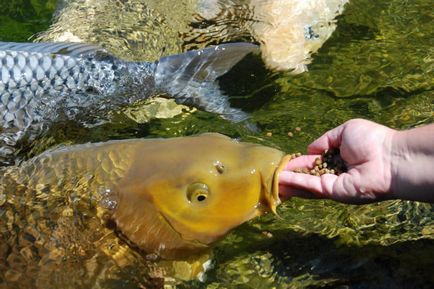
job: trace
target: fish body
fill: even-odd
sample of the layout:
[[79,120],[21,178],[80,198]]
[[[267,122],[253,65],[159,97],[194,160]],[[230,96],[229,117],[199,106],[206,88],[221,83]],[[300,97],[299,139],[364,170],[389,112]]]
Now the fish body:
[[18,140],[25,135],[31,139],[36,136],[52,122],[63,118],[72,119],[81,118],[83,122],[104,118],[107,111],[153,95],[164,93],[173,96],[177,102],[195,106],[221,115],[225,118],[235,121],[240,121],[246,119],[246,114],[239,110],[230,107],[228,100],[219,90],[215,81],[217,77],[225,73],[247,54],[258,49],[255,45],[244,43],[225,44],[201,50],[165,57],[156,62],[131,62],[118,59],[99,47],[78,43],[0,43],[0,157],[7,154]]
[[[81,109],[93,105],[101,105],[109,96],[114,103],[115,94],[120,96],[128,90],[138,89],[130,92],[136,96],[140,95],[145,98],[155,93],[155,85],[153,79],[153,75],[155,68],[155,63],[144,63],[125,62],[112,57],[97,56],[98,50],[89,55],[72,56],[43,52],[0,50],[1,69],[0,74],[0,93],[1,97],[0,110],[2,114],[2,127],[7,128],[25,128],[33,122],[40,122],[51,119],[55,119],[60,111],[59,106],[63,109],[64,113],[71,114],[77,109]],[[122,102],[127,102],[132,99],[126,98]],[[138,86],[143,89],[140,92]]]
[[[281,151],[260,145],[240,142],[218,134],[206,134],[198,136],[163,139],[141,139],[112,141],[96,144],[86,144],[54,149],[16,166],[4,167],[0,172],[0,276],[2,280],[10,280],[9,271],[26,275],[26,279],[39,278],[42,270],[48,270],[53,278],[65,271],[72,264],[79,264],[80,270],[96,262],[91,268],[101,264],[94,260],[111,259],[102,263],[112,264],[113,260],[125,255],[111,253],[110,248],[125,240],[130,246],[126,250],[137,247],[146,254],[168,259],[188,258],[206,251],[232,229],[244,222],[264,213],[274,211],[279,202],[276,170],[283,156]],[[132,263],[128,258],[123,263]]]

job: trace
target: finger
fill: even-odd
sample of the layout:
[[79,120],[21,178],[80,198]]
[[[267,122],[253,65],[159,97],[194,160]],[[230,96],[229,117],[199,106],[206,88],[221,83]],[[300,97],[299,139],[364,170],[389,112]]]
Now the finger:
[[288,186],[280,185],[279,188],[279,196],[282,201],[284,201],[293,197],[299,197],[307,199],[317,199],[320,197],[308,191],[303,190],[294,188]]
[[335,200],[340,202],[352,204],[362,204],[374,202],[377,198],[375,194],[369,190],[366,192],[366,188],[361,191],[363,186],[360,185],[356,177],[348,173],[344,173],[338,176],[331,174],[325,174],[319,177],[306,174],[295,173],[290,171],[284,171],[279,174],[279,188],[281,191],[282,196],[288,198],[294,196],[299,196],[304,197],[303,192],[306,191],[313,193],[318,198],[326,198]]
[[345,124],[343,124],[327,132],[320,137],[309,145],[308,148],[308,153],[311,154],[318,154],[322,153],[327,150],[340,147],[341,142],[341,138],[343,130],[344,130]]
[[279,185],[287,186],[292,188],[311,192],[315,194],[316,196],[329,198],[332,194],[333,190],[333,186],[338,177],[338,176],[331,174],[325,174],[321,176],[313,176],[308,174],[304,174],[296,173],[289,171],[282,171],[279,175]]
[[320,158],[322,156],[318,155],[303,155],[301,156],[296,158],[289,161],[288,162],[285,166],[283,170],[287,170],[292,171],[295,169],[300,168],[313,168],[315,163],[316,158]]

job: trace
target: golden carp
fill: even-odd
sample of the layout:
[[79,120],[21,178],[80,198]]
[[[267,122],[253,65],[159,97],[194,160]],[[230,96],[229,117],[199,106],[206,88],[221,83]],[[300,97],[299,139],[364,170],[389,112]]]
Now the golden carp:
[[10,228],[23,226],[33,220],[26,232],[43,247],[49,241],[52,247],[56,234],[50,231],[51,225],[41,225],[48,220],[53,224],[59,223],[59,218],[66,217],[97,221],[105,228],[92,229],[96,232],[115,228],[117,238],[121,237],[148,254],[154,254],[166,259],[179,259],[203,252],[232,229],[246,221],[267,212],[274,212],[279,201],[276,170],[283,156],[282,151],[256,144],[240,142],[215,133],[197,136],[166,139],[140,139],[111,141],[104,143],[78,145],[51,150],[16,167],[4,168],[0,175],[0,208],[7,211],[22,212],[27,216],[21,217],[8,213],[0,215],[0,237],[2,243],[12,239]]

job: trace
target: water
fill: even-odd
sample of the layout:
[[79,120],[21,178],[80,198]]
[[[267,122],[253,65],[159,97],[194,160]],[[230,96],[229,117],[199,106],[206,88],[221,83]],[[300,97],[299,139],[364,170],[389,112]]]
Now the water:
[[47,29],[51,21],[52,15],[56,6],[56,0],[13,0],[9,1],[0,1],[0,41],[25,41],[32,37],[37,32]]
[[[112,113],[112,122],[92,127],[85,127],[72,123],[58,123],[46,134],[32,144],[23,145],[20,156],[25,158],[36,154],[54,145],[137,137],[168,137],[212,131],[280,148],[288,152],[305,151],[306,145],[327,130],[351,118],[362,117],[399,129],[404,129],[434,122],[433,68],[434,60],[434,34],[432,0],[402,1],[397,0],[383,1],[352,0],[339,18],[336,31],[314,56],[308,72],[298,75],[273,72],[266,69],[258,57],[249,57],[220,80],[221,87],[230,95],[232,104],[249,112],[262,132],[256,134],[209,113],[180,107],[161,100],[139,103]],[[434,265],[434,210],[431,204],[402,201],[392,201],[360,206],[350,206],[327,201],[292,199],[279,208],[281,219],[269,216],[247,223],[236,230],[217,246],[214,252],[213,268],[208,271],[205,282],[185,281],[177,285],[182,288],[433,288],[434,284],[432,269]],[[195,14],[197,0],[171,1],[73,1],[63,0],[65,10],[57,15],[56,24],[38,37],[45,40],[78,38],[83,41],[100,43],[118,55],[128,59],[156,59],[160,56],[227,41],[253,41],[252,24],[256,19],[247,1],[219,1],[224,9],[211,10],[209,6],[201,7],[211,15],[213,22]],[[47,30],[49,17],[54,10],[54,1],[12,1],[1,3],[0,39],[25,41],[35,33]],[[159,286],[162,281],[144,278],[149,270],[138,254],[130,253],[128,265],[111,274],[112,278],[99,282],[110,288],[138,288],[140,284]]]

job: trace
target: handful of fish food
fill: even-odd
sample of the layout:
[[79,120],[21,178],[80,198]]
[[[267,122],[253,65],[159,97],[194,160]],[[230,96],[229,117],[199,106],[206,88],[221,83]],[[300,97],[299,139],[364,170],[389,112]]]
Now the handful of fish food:
[[[82,258],[80,240],[86,240],[87,246],[83,251],[90,250],[96,254],[106,254],[107,248],[97,248],[104,238],[104,244],[120,240],[146,254],[166,259],[181,259],[205,252],[232,229],[246,221],[268,212],[274,212],[280,201],[278,193],[277,174],[284,154],[279,150],[255,144],[240,142],[219,134],[205,134],[197,136],[162,139],[143,139],[121,140],[57,148],[25,162],[17,167],[4,167],[0,171],[0,276],[4,280],[4,273],[11,269],[7,264],[8,260],[21,259],[17,264],[43,264],[47,258],[65,258],[73,256]],[[21,253],[27,249],[33,257],[29,259]],[[22,267],[14,270],[28,270]]]
[[[318,176],[325,174],[332,174],[339,175],[342,173],[348,171],[345,163],[341,157],[339,149],[334,149],[330,150],[324,152],[320,157],[315,159],[314,165],[311,169],[305,168],[300,168],[294,169],[294,172],[299,173],[303,173]],[[302,155],[299,153],[291,155],[292,158],[294,158]]]

